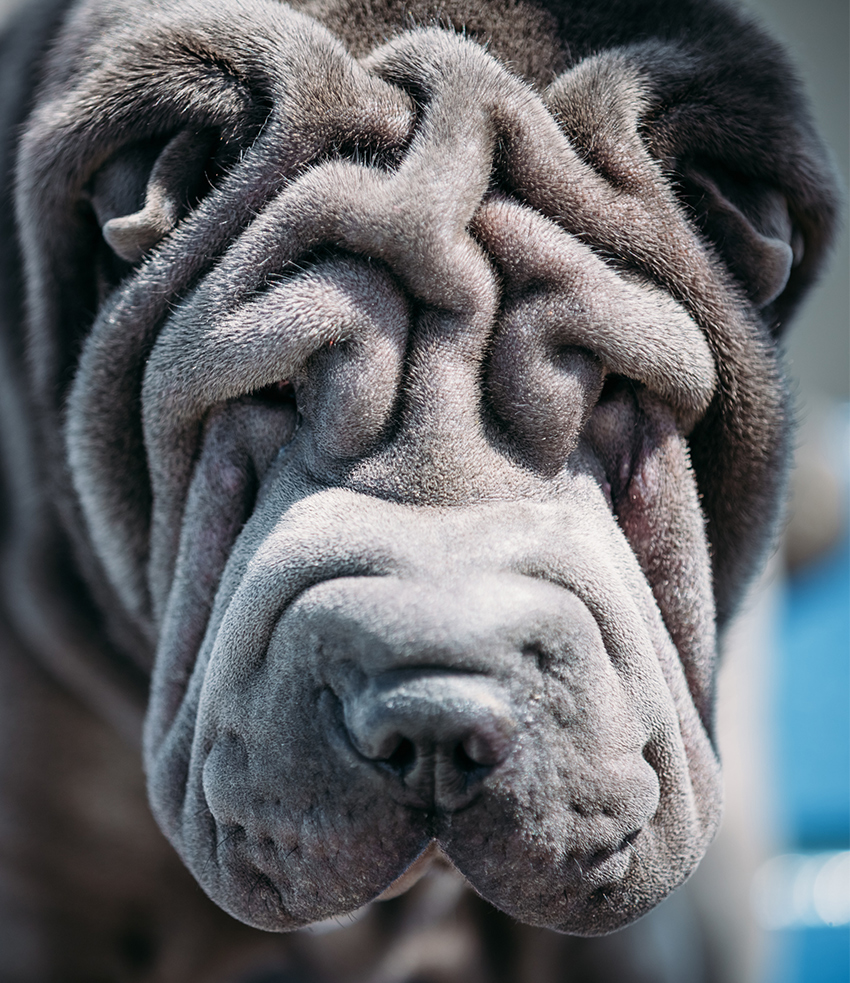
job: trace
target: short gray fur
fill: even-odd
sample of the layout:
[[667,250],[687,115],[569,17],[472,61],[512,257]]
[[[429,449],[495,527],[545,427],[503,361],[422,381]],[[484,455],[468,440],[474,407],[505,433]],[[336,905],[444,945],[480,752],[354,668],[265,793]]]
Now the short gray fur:
[[[0,246],[4,619],[8,639],[9,719],[50,714],[51,726],[28,725],[19,759],[0,766],[3,792],[15,803],[6,839],[18,857],[37,857],[55,828],[81,844],[107,842],[114,821],[113,874],[50,874],[65,850],[44,847],[43,871],[37,859],[0,878],[0,910],[29,911],[10,980],[126,978],[106,969],[110,890],[131,922],[158,925],[145,979],[217,979],[200,952],[265,948],[197,897],[165,853],[160,881],[149,870],[119,885],[123,842],[129,867],[142,871],[141,844],[159,858],[158,833],[147,828],[132,750],[114,750],[107,736],[142,743],[149,801],[161,829],[203,889],[224,910],[256,929],[287,930],[360,910],[435,844],[480,896],[522,923],[587,937],[617,930],[652,908],[690,875],[710,842],[720,817],[720,768],[713,739],[714,678],[719,638],[775,536],[788,460],[789,420],[777,338],[820,267],[835,223],[834,179],[784,54],[739,13],[721,3],[615,0],[598,4],[83,0],[28,6],[3,40],[4,220],[17,231]],[[165,967],[167,951],[195,953],[192,970]],[[64,910],[69,891],[90,899],[88,915]],[[190,898],[171,922],[162,891]]]

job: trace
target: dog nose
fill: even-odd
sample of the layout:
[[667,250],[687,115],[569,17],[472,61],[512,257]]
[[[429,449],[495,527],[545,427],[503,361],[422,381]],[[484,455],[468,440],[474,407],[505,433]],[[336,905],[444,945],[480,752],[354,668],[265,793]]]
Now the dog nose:
[[485,779],[509,757],[517,727],[507,696],[493,680],[468,674],[433,671],[402,670],[385,673],[368,681],[357,694],[343,698],[343,714],[350,741],[359,754],[384,772],[409,804],[452,812],[469,803],[480,790]]

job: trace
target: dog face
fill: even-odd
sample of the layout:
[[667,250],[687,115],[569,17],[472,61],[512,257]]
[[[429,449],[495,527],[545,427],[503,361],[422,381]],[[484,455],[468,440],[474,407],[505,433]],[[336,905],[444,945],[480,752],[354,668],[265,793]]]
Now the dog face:
[[[65,352],[74,352],[62,432],[74,492],[66,494],[65,523],[79,526],[91,576],[155,656],[144,744],[150,799],[160,825],[208,894],[235,917],[262,928],[282,930],[355,909],[384,892],[426,851],[440,850],[485,898],[521,920],[584,935],[612,930],[646,911],[686,878],[704,852],[720,816],[719,770],[711,730],[716,613],[724,621],[771,530],[785,459],[784,403],[770,328],[809,279],[830,219],[816,180],[773,161],[729,107],[711,108],[698,134],[684,93],[709,70],[695,54],[649,42],[580,59],[548,85],[523,82],[477,42],[444,28],[410,29],[358,58],[315,20],[274,2],[81,6],[67,22],[23,141],[18,189],[34,351],[44,393]],[[60,428],[46,397],[45,430]],[[707,163],[707,144],[732,163]]]

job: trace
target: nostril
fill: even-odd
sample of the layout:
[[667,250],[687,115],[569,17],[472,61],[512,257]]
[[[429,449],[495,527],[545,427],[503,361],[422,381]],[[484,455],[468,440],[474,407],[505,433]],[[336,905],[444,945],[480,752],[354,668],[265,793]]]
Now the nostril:
[[418,803],[452,810],[467,802],[494,768],[506,760],[513,748],[516,723],[505,693],[489,679],[425,670],[397,670],[375,678],[337,698],[343,728],[351,748],[385,774],[391,774]]
[[522,650],[523,656],[536,662],[538,670],[543,673],[548,672],[552,662],[552,656],[538,644],[526,645]]
[[490,763],[478,760],[468,752],[464,743],[462,742],[455,747],[453,755],[453,764],[457,771],[464,774],[470,775],[483,767],[490,767]]
[[417,757],[417,752],[415,744],[409,739],[405,738],[401,738],[395,750],[387,757],[383,759],[384,763],[396,771],[403,775],[406,773],[415,765]]
[[506,734],[497,727],[491,726],[481,726],[458,743],[456,753],[459,762],[468,763],[468,770],[490,769],[502,763],[508,755],[512,746],[512,733]]

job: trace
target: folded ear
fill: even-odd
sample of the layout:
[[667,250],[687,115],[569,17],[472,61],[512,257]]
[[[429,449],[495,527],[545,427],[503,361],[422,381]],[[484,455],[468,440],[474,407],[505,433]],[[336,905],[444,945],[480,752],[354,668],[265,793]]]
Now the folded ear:
[[647,81],[647,105],[639,126],[644,142],[669,175],[690,216],[775,335],[782,331],[800,299],[819,273],[835,232],[839,193],[832,163],[813,127],[807,100],[783,51],[737,11],[729,13],[740,22],[734,31],[703,39],[696,47],[679,43],[646,42],[622,50]]
[[186,129],[167,141],[133,144],[118,151],[98,170],[89,183],[88,194],[105,241],[120,258],[130,263],[137,262],[175,227],[197,198],[203,194],[203,185],[209,181],[208,168],[217,138],[211,131],[194,132]]
[[775,301],[787,287],[793,267],[800,265],[804,254],[803,236],[791,217],[786,196],[778,189],[763,181],[733,174],[720,164],[702,166],[690,165],[685,167],[679,181],[682,196],[691,208],[697,224],[707,239],[713,243],[718,253],[754,305],[763,308]]

